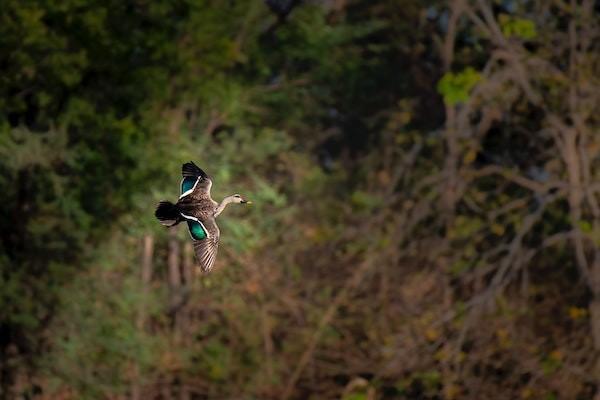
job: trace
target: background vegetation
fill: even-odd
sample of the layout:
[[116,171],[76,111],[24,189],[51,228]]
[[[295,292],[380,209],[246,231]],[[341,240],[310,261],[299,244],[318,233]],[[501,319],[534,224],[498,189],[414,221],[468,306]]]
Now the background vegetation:
[[[592,0],[307,0],[227,1],[3,0],[0,12],[0,349],[0,398],[8,399],[408,399],[600,399],[600,216],[598,168],[600,157],[600,4]],[[253,200],[255,207],[228,209],[220,219],[222,242],[214,273],[201,277],[196,271],[187,232],[182,228],[166,230],[152,216],[158,199],[176,199],[181,164],[192,159],[214,177],[214,198],[238,192]]]

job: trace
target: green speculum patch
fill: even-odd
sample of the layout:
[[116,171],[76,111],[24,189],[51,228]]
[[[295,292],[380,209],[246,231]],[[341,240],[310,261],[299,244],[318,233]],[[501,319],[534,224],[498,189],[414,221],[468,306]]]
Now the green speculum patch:
[[203,227],[199,222],[190,220],[187,220],[188,227],[191,235],[194,240],[201,240],[206,238],[207,237],[207,233]]
[[193,188],[197,180],[197,178],[195,177],[187,177],[185,178],[184,178],[181,184],[181,192],[182,194]]

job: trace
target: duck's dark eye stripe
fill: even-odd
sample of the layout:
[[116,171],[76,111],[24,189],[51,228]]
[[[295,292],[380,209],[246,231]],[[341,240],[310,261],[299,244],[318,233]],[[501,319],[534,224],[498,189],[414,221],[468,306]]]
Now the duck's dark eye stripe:
[[202,225],[198,222],[190,220],[187,220],[189,230],[191,235],[194,240],[201,240],[206,238],[207,236],[207,232],[203,229]]

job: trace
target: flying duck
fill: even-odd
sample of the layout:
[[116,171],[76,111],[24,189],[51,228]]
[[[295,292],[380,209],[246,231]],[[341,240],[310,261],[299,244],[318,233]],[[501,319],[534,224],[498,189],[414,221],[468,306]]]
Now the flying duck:
[[186,222],[193,242],[196,257],[203,272],[209,272],[213,267],[217,252],[220,232],[215,220],[229,203],[252,204],[237,193],[226,197],[219,204],[211,198],[210,192],[212,185],[212,181],[208,175],[191,161],[182,165],[181,194],[176,204],[166,201],[160,201],[156,209],[155,215],[162,225],[169,227],[175,226],[181,222]]

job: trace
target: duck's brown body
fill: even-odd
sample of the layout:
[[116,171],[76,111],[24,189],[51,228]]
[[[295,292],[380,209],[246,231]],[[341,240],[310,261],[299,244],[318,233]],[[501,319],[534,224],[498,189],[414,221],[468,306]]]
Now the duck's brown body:
[[179,199],[176,205],[182,214],[191,215],[203,221],[213,218],[218,205],[210,196],[209,192],[202,192],[202,188],[196,188],[193,192]]

